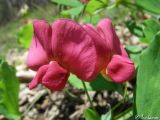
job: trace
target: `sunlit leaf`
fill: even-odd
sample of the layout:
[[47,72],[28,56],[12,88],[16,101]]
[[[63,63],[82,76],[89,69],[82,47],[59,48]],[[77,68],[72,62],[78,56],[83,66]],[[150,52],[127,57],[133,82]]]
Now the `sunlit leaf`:
[[65,10],[61,12],[61,15],[66,16],[70,15],[77,16],[78,15],[83,11],[84,7],[82,4],[81,6],[69,9],[70,10]]
[[90,13],[91,14],[92,14],[99,9],[101,9],[105,7],[106,5],[107,7],[107,4],[100,0],[92,0],[87,4],[86,8],[86,12]]
[[159,110],[160,102],[160,81],[160,31],[155,37],[151,44],[150,45],[142,55],[140,59],[140,63],[138,71],[137,81],[136,100],[137,113],[138,115],[149,116],[153,116],[160,117],[160,108]]
[[93,110],[88,108],[88,109],[85,110],[84,115],[85,116],[85,120],[101,120],[99,115],[98,115],[96,111]]

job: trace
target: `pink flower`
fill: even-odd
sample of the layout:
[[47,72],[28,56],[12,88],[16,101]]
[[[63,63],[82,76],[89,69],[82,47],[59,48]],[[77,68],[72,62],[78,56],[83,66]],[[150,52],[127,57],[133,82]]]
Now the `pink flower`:
[[110,20],[106,18],[106,19],[101,20],[98,24],[96,28],[89,24],[85,25],[81,25],[71,20],[65,19],[60,19],[56,21],[51,25],[45,21],[41,20],[37,20],[33,22],[34,34],[32,42],[27,59],[27,63],[28,67],[34,70],[38,70],[37,74],[34,78],[29,85],[29,88],[32,89],[40,83],[52,90],[62,90],[64,87],[68,79],[70,73],[75,74],[80,79],[88,82],[94,80],[97,75],[101,73],[109,78],[113,81],[119,83],[125,82],[130,79],[133,75],[135,70],[133,62],[129,59],[127,54],[125,50],[122,46],[115,32]]

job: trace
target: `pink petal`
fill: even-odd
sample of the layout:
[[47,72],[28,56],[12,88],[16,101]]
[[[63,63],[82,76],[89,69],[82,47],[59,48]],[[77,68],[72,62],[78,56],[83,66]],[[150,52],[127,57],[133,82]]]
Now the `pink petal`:
[[41,66],[48,63],[48,57],[46,53],[41,45],[37,39],[36,41],[36,37],[33,37],[31,45],[29,51],[27,58],[27,66],[33,70],[38,70],[40,66]]
[[110,47],[113,53],[113,54],[117,54],[128,57],[128,56],[121,44],[119,39],[118,36],[117,36],[115,31],[112,25],[112,23],[110,19],[106,18],[104,19],[103,19],[98,23],[97,28],[98,31],[101,36],[105,39],[107,45],[108,43]]
[[92,39],[81,25],[70,20],[64,19],[60,19],[53,24],[52,29],[53,33],[52,38],[52,45],[54,53],[54,58],[63,66],[71,72],[78,76],[80,79],[88,81],[93,80],[97,73],[95,72],[97,67],[96,64],[98,58],[97,57],[96,49],[94,43]]
[[41,84],[42,78],[46,72],[48,68],[48,65],[43,65],[43,66],[39,68],[37,73],[33,80],[29,83],[29,89],[32,89],[35,88],[40,82]]
[[42,84],[51,90],[56,91],[62,90],[64,88],[69,76],[69,75],[68,71],[61,67],[58,63],[54,61],[55,62],[50,63],[48,69],[46,73],[43,77],[42,82]]
[[105,66],[106,68],[106,66],[111,58],[111,50],[109,44],[106,44],[105,40],[103,40],[105,39],[101,37],[95,27],[90,24],[85,24],[87,25],[83,25],[83,27],[92,38],[92,41],[93,39],[95,45],[98,58],[97,62],[98,70],[99,70],[101,71]]
[[52,54],[52,50],[50,42],[51,42],[52,30],[52,29],[50,25],[47,21],[43,20],[34,20],[33,25],[34,30],[34,34],[37,39],[38,40],[35,42],[39,41],[44,49],[50,57]]
[[133,77],[135,69],[134,66],[133,62],[128,58],[127,57],[123,57],[119,55],[113,55],[113,56],[110,62],[107,67],[106,72],[107,76],[113,80],[114,82],[121,83],[129,80]]

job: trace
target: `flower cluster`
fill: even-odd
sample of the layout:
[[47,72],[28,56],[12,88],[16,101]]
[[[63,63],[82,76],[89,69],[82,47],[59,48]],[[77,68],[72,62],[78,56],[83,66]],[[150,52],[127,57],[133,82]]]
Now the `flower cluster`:
[[30,69],[38,71],[36,75],[29,85],[29,88],[32,89],[36,87],[40,83],[52,90],[62,90],[67,82],[70,73],[74,74],[82,80],[90,82],[90,81],[94,80],[97,75],[101,73],[108,78],[114,82],[121,83],[131,79],[133,75],[135,70],[133,62],[129,59],[127,54],[125,50],[122,46],[116,34],[111,21],[107,18],[100,20],[96,28],[90,24],[86,24],[82,25],[68,19],[60,19],[56,21],[51,25],[47,22],[43,20],[36,20],[33,22],[34,34],[27,60],[27,64]]

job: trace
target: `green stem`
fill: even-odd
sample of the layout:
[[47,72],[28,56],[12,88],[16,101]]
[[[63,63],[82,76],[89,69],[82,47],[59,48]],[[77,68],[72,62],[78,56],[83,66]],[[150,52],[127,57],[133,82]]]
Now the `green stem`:
[[65,92],[71,97],[75,99],[78,97],[72,93],[67,89],[64,89]]
[[90,21],[89,21],[91,24],[92,20],[92,15],[90,15]]
[[125,83],[124,93],[123,97],[125,101],[126,100],[128,96],[127,85],[127,83]]
[[127,87],[127,83],[125,83],[125,85],[123,97],[121,101],[118,101],[120,102],[116,104],[112,109],[112,111],[116,110],[120,105],[125,103],[125,101],[129,98],[125,98],[128,96]]
[[112,111],[114,111],[123,103],[125,102],[123,100],[119,102],[112,108]]
[[85,82],[82,80],[82,82],[85,92],[90,103],[91,108],[95,110],[94,106],[93,105],[92,101],[89,95]]

